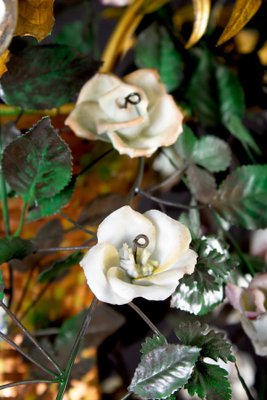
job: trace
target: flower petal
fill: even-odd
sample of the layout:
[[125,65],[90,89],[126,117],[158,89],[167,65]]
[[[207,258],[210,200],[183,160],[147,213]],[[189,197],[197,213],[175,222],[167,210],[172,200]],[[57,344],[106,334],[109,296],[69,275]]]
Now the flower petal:
[[97,244],[88,251],[80,263],[84,270],[85,275],[89,286],[91,290],[99,300],[109,303],[114,304],[123,304],[119,302],[124,301],[124,300],[118,293],[114,292],[106,275],[109,268],[114,267],[119,265],[119,256],[118,252],[116,248],[109,244]]
[[116,87],[121,86],[122,82],[119,78],[111,74],[104,74],[98,73],[88,81],[85,84],[80,91],[76,105],[82,102],[87,101],[98,101],[99,97],[110,91]]
[[98,242],[101,243],[110,243],[118,249],[122,247],[123,243],[127,243],[129,247],[133,247],[133,241],[137,235],[142,234],[146,235],[149,239],[149,243],[147,249],[151,252],[153,252],[155,245],[155,240],[156,230],[150,220],[143,215],[136,211],[135,211],[128,206],[124,206],[117,210],[111,214],[100,224],[97,232]]
[[193,273],[195,266],[197,258],[197,254],[193,250],[189,249],[175,264],[168,269],[162,272],[158,272],[157,270],[151,275],[147,277],[143,278],[139,278],[134,281],[138,284],[146,285],[150,284],[151,285],[153,284],[159,286],[163,286],[167,285],[173,293],[178,285],[179,281],[185,274],[189,274]]
[[164,86],[160,81],[160,77],[158,71],[155,69],[139,69],[123,77],[123,79],[126,83],[134,85],[139,87],[143,89],[146,94],[148,98],[149,104],[149,108],[160,98],[166,94],[166,90]]
[[250,320],[245,317],[241,315],[241,320],[242,326],[246,334],[248,335],[252,342],[255,349],[256,354],[260,355],[261,356],[266,356],[267,354],[267,313],[265,313],[254,320]]
[[121,304],[125,304],[131,301],[136,297],[140,297],[144,298],[148,300],[164,300],[171,295],[175,288],[173,290],[173,282],[171,278],[168,281],[169,284],[165,283],[158,285],[148,282],[143,285],[135,283],[129,283],[124,280],[124,273],[121,269],[117,268],[110,268],[108,271],[108,278],[111,286],[114,292],[118,293],[125,298],[125,303],[119,303]]
[[226,285],[225,289],[225,293],[229,301],[234,308],[242,313],[244,312],[242,305],[241,300],[243,289],[233,284],[230,283]]
[[97,129],[96,122],[96,118],[105,118],[97,103],[87,101],[79,104],[74,109],[68,117],[64,123],[73,130],[77,136],[87,139],[91,140],[95,140],[99,138],[96,134]]
[[[157,150],[158,146],[153,143],[153,147],[148,145],[145,140],[141,141],[142,144],[141,147],[136,146],[136,141],[132,141],[132,142],[124,139],[124,137],[115,132],[112,132],[107,134],[114,148],[121,154],[125,154],[132,158],[137,157],[149,157]],[[155,140],[151,140],[151,142],[155,142]]]
[[151,210],[143,214],[152,222],[156,229],[156,241],[155,250],[152,256],[152,258],[160,262],[160,266],[156,271],[161,272],[169,268],[173,264],[183,255],[188,251],[191,238],[189,230],[186,226],[179,222],[171,218],[165,214],[157,210]]

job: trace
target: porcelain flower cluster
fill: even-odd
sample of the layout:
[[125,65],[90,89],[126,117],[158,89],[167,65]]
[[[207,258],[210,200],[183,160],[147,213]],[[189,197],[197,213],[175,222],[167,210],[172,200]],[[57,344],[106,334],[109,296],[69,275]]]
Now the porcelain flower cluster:
[[98,243],[88,251],[81,262],[89,287],[100,301],[119,305],[128,303],[138,296],[150,300],[163,300],[170,296],[176,288],[179,280],[183,275],[192,273],[196,264],[197,254],[189,248],[191,237],[187,227],[158,210],[151,210],[143,214],[133,210],[128,206],[124,206],[111,214],[100,224],[97,233]]
[[98,73],[84,85],[79,95],[76,106],[67,119],[66,124],[80,137],[91,140],[99,140],[111,142],[114,148],[121,154],[126,154],[131,157],[150,156],[160,147],[173,145],[182,131],[182,114],[171,95],[167,93],[156,70],[148,69],[140,69],[120,79],[114,75]]

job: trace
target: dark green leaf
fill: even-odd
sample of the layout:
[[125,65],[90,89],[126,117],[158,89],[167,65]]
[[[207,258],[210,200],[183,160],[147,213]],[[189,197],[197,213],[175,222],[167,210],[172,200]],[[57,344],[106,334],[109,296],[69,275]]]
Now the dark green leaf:
[[6,147],[3,156],[3,169],[4,175],[11,188],[24,198],[25,202],[31,203],[37,200],[52,197],[63,189],[70,181],[72,165],[70,150],[68,146],[60,137],[51,125],[49,118],[42,118],[28,133],[14,141]]
[[267,226],[267,213],[262,211],[267,209],[267,165],[250,165],[238,168],[231,174],[226,179],[220,186],[217,196],[213,202],[213,206],[224,219],[235,225],[241,226],[248,229],[252,229],[263,228]]
[[30,46],[13,56],[7,65],[8,70],[1,79],[2,98],[6,103],[19,106],[25,109],[44,109],[58,107],[66,103],[74,101],[82,86],[96,71],[99,67],[101,63],[90,60],[87,56],[79,56],[70,46],[54,45]]
[[180,157],[187,162],[189,161],[192,155],[197,139],[193,133],[193,132],[188,126],[184,125],[183,124],[183,129],[182,133],[178,138],[178,139],[174,145],[175,146],[173,146]]
[[174,44],[165,27],[159,25],[154,23],[140,34],[135,48],[135,59],[136,65],[140,68],[154,68],[158,70],[162,81],[165,85],[168,91],[172,91],[178,87],[182,78],[182,58],[175,48]]
[[220,111],[216,100],[217,94],[214,88],[216,84],[215,75],[214,62],[211,55],[206,51],[201,53],[199,59],[196,60],[197,66],[193,73],[187,89],[187,98],[195,114],[204,126],[212,126],[217,125],[220,121]]
[[225,362],[230,361],[234,362],[235,358],[232,354],[231,347],[231,343],[226,340],[224,333],[215,331],[209,328],[208,324],[201,324],[198,320],[193,322],[183,322],[178,325],[175,331],[177,337],[184,345],[189,346],[195,346],[201,349],[200,354],[202,358],[208,357],[216,361],[219,359],[223,360]]
[[247,146],[248,146],[255,151],[255,153],[260,154],[261,152],[258,146],[250,132],[247,129],[243,124],[239,116],[231,115],[226,119],[225,117],[224,124],[225,126],[233,136],[235,136],[243,145],[246,150]]
[[55,279],[58,278],[64,274],[72,267],[76,265],[80,262],[83,257],[83,253],[81,251],[77,251],[72,254],[66,258],[61,260],[58,260],[52,264],[52,266],[45,270],[41,272],[38,278],[38,282],[41,283],[47,282]]
[[16,238],[1,238],[0,241],[0,264],[10,261],[12,259],[22,259],[28,255],[35,251],[35,246],[33,242],[29,240],[22,239],[18,237],[14,237]]
[[88,26],[81,21],[75,21],[65,24],[57,36],[54,40],[55,43],[63,45],[70,45],[76,49],[81,53],[85,55],[89,53],[92,47],[92,40],[91,33]]
[[230,69],[226,66],[217,63],[215,71],[217,81],[218,91],[220,102],[220,106],[222,118],[223,121],[228,118],[229,115],[235,115],[239,117],[243,117],[245,110],[245,98],[243,89],[238,79]]
[[29,211],[27,217],[28,221],[34,221],[39,219],[45,217],[58,213],[61,209],[69,203],[72,197],[74,191],[75,185],[75,181],[74,176],[69,184],[62,190],[56,194],[52,197],[36,201],[33,207]]
[[196,199],[203,203],[210,203],[213,198],[215,197],[216,193],[216,182],[214,176],[207,171],[200,168],[193,164],[187,169],[187,175],[189,186],[191,191],[194,195]]
[[190,395],[192,396],[196,394],[199,398],[209,400],[231,400],[231,389],[230,384],[228,380],[228,372],[218,366],[202,362],[198,362],[190,379],[186,386]]
[[141,351],[142,357],[143,357],[151,351],[161,346],[166,345],[166,340],[164,336],[159,336],[155,335],[152,337],[147,337],[144,343],[142,343],[141,347]]
[[175,292],[172,296],[171,303],[171,307],[177,308],[198,315],[204,315],[214,309],[218,304],[222,302],[224,296],[223,289],[224,284],[233,268],[236,266],[236,262],[230,256],[227,250],[223,249],[219,241],[213,238],[209,238],[208,240],[194,240],[193,245],[194,249],[198,255],[198,259],[193,273],[189,275],[187,274],[180,280]]
[[166,398],[185,385],[192,373],[194,365],[198,358],[199,354],[199,349],[196,347],[192,347],[171,344],[159,347],[151,351],[143,357],[135,372],[134,376],[128,390],[134,393],[144,399],[157,399]]
[[229,167],[231,160],[231,151],[229,145],[224,141],[214,136],[203,136],[200,140],[196,142],[194,148],[192,158],[195,163],[207,169],[211,172],[219,172],[224,170]]
[[0,269],[0,301],[3,301],[4,297],[4,289],[5,287],[2,276],[2,272]]

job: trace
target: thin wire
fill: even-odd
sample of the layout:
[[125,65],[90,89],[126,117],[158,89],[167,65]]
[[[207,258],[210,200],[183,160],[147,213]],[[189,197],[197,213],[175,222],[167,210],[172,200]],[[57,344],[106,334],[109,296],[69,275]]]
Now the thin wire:
[[6,384],[0,386],[0,390],[2,390],[13,387],[23,385],[31,384],[48,383],[56,383],[60,381],[58,380],[49,380],[41,379],[39,380],[24,380],[10,383]]

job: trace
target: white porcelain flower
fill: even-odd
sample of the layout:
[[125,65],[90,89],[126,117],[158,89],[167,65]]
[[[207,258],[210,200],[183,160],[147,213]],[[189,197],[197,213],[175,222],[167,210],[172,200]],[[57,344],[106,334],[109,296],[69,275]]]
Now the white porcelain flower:
[[79,95],[76,106],[67,119],[65,123],[74,131],[76,135],[87,139],[109,141],[120,154],[126,154],[131,157],[150,156],[161,146],[169,146],[175,142],[182,131],[182,115],[172,96],[167,94],[165,87],[160,81],[157,71],[150,69],[140,69],[126,76],[122,80],[112,74],[97,74],[84,85]]
[[135,211],[128,206],[124,206],[111,214],[100,224],[97,232],[98,244],[91,248],[81,261],[89,286],[98,299],[104,302],[121,305],[130,302],[137,297],[141,297],[151,300],[163,300],[170,296],[176,288],[179,280],[185,273],[189,274],[194,271],[197,255],[194,251],[189,249],[191,238],[189,231],[184,225],[161,212],[156,210],[151,210],[143,214]]
[[228,284],[226,287],[226,294],[233,307],[240,312],[240,319],[244,330],[251,340],[255,349],[256,354],[263,356],[267,356],[267,273],[258,275],[252,280],[247,288],[241,288],[232,284]]
[[120,7],[126,6],[132,1],[130,0],[101,0],[102,4],[105,5]]

